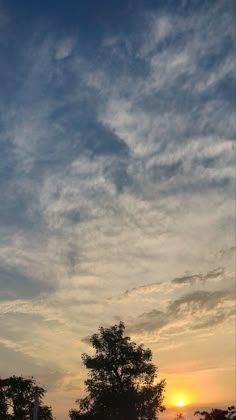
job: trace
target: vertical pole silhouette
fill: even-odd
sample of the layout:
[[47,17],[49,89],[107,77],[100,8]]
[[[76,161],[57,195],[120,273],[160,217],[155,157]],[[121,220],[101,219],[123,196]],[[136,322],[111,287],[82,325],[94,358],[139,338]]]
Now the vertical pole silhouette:
[[38,420],[38,407],[39,403],[38,399],[38,395],[36,392],[35,396],[34,405],[33,416],[33,420]]

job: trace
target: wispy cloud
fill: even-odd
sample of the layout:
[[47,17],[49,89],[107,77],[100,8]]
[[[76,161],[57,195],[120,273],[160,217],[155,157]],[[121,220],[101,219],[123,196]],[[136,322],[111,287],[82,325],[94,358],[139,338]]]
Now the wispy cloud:
[[74,40],[71,38],[66,38],[62,40],[61,40],[56,47],[55,56],[56,59],[58,60],[62,60],[69,57],[71,54],[73,50],[74,44]]
[[[212,328],[212,326],[219,324],[223,322],[234,315],[234,296],[233,291],[221,290],[212,291],[199,289],[186,294],[183,290],[179,298],[166,301],[166,309],[164,312],[157,309],[153,309],[149,312],[145,312],[139,316],[139,320],[134,322],[134,325],[130,327],[132,332],[141,333],[151,331],[159,331],[163,329],[170,329],[170,336],[174,336],[172,329],[175,324],[177,337],[178,335],[178,325],[185,330],[185,334],[189,329],[192,330],[207,328]],[[158,303],[158,299],[155,297],[152,301]],[[168,286],[167,284],[166,290],[168,290]],[[150,292],[153,291],[151,287]]]

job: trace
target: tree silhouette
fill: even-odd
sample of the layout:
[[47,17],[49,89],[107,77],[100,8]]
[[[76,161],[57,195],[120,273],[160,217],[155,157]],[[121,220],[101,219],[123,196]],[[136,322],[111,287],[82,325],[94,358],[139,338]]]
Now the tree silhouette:
[[217,409],[212,409],[211,412],[203,411],[202,412],[198,411],[195,412],[194,415],[201,415],[200,420],[228,420],[226,419],[235,420],[236,418],[236,410],[235,406],[229,406],[227,410]]
[[7,415],[8,409],[8,405],[6,396],[4,390],[4,389],[0,382],[0,420],[4,420],[8,418],[8,413]]
[[230,406],[229,408],[228,406],[227,414],[228,415],[226,415],[228,419],[232,420],[236,420],[236,407],[234,406]]
[[183,414],[180,412],[181,413],[177,413],[174,419],[175,420],[186,420]]
[[99,327],[99,334],[93,334],[90,340],[95,351],[95,355],[92,357],[86,354],[81,355],[84,364],[89,371],[89,378],[85,382],[87,392],[88,396],[75,402],[80,405],[78,410],[71,410],[69,413],[71,420],[87,420],[91,419],[102,420],[153,420],[158,418],[158,413],[165,409],[162,404],[165,385],[165,380],[156,383],[157,372],[157,368],[152,362],[152,353],[150,349],[144,349],[143,346],[130,341],[129,337],[124,336],[125,327],[123,322],[108,328]]
[[[53,420],[52,412],[51,408],[42,404],[42,400],[46,392],[43,388],[38,386],[33,378],[26,378],[13,376],[5,379],[0,379],[0,420],[4,420],[8,419],[15,420],[31,420],[33,416],[33,410],[35,395],[37,394],[39,402],[39,420]],[[10,415],[9,410],[11,413]]]

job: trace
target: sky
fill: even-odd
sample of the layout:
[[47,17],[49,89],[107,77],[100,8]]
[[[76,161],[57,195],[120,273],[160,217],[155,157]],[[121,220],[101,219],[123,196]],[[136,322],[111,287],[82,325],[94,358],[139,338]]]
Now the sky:
[[159,379],[167,379],[166,404],[171,413],[181,401],[188,407],[223,407],[234,404],[235,298],[235,194],[234,148],[235,128],[235,32],[234,27],[235,13],[233,0],[170,0],[69,0],[0,0],[0,198],[0,373],[2,377],[13,375],[31,375],[48,390],[47,400],[58,420],[66,419],[77,398],[84,395],[84,379],[88,376],[80,358],[83,352],[93,354],[87,339],[101,326],[110,326],[124,320],[128,333],[134,341],[152,349],[154,363],[159,367]]

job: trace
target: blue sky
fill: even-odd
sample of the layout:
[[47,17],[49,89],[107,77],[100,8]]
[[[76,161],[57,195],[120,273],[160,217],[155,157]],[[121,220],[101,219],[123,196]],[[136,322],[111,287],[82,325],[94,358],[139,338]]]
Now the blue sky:
[[[1,85],[0,108],[0,183],[1,195],[0,218],[0,323],[1,327],[0,354],[2,376],[13,374],[32,374],[46,385],[59,419],[65,418],[65,414],[82,391],[84,375],[79,354],[89,350],[86,338],[101,325],[110,325],[122,318],[133,338],[152,348],[162,374],[170,383],[169,400],[178,387],[193,387],[199,401],[218,404],[230,403],[233,377],[230,373],[233,365],[232,310],[234,302],[234,259],[235,111],[234,10],[232,1],[80,1],[13,1],[0,1],[0,75]],[[205,400],[196,376],[204,369],[207,381],[214,384],[215,401]],[[224,392],[221,388],[222,380],[227,384]],[[195,371],[195,385],[190,381]],[[180,372],[182,385],[177,385]],[[173,350],[177,358],[173,363]]]

